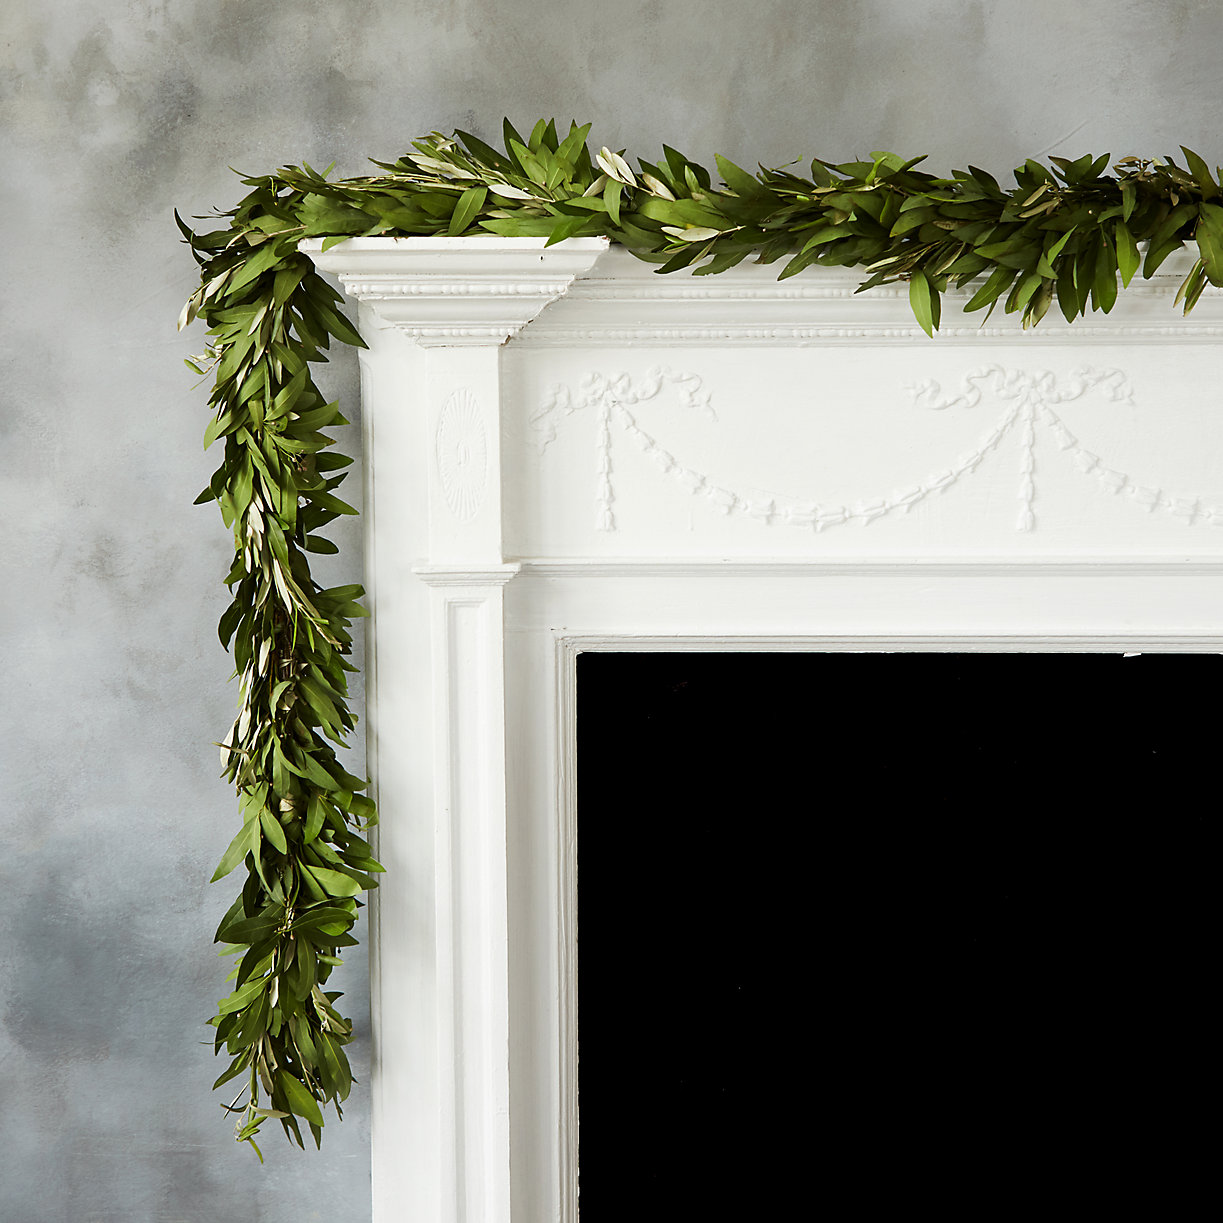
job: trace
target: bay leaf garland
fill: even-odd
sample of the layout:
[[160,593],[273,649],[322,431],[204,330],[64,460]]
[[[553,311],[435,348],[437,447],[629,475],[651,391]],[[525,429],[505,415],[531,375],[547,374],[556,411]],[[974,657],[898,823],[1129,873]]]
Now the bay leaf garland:
[[1223,286],[1223,190],[1201,156],[1182,147],[1182,159],[1094,156],[1025,161],[1007,187],[975,165],[940,178],[918,168],[923,160],[884,152],[840,164],[814,158],[805,177],[786,168],[749,172],[719,155],[716,186],[709,171],[666,144],[658,160],[630,165],[623,151],[588,150],[589,125],[571,124],[566,135],[542,119],[525,138],[506,120],[501,150],[468,133],[431,134],[369,176],[334,181],[305,164],[241,180],[249,192],[214,230],[196,230],[174,216],[199,266],[200,283],[179,316],[180,329],[199,317],[208,325],[206,351],[186,364],[212,382],[205,446],[221,446],[221,463],[196,502],[216,502],[233,537],[235,558],[225,580],[232,599],[218,626],[240,682],[239,714],[219,744],[224,775],[236,786],[242,822],[213,879],[244,867],[244,886],[215,933],[224,954],[236,955],[232,989],[210,1021],[231,1062],[214,1086],[240,1079],[243,1088],[231,1104],[238,1140],[251,1143],[269,1117],[301,1146],[301,1121],[320,1144],[326,1104],[340,1114],[353,1082],[345,1051],[353,1031],[325,986],[349,946],[361,900],[382,869],[362,835],[377,819],[365,780],[347,773],[336,756],[356,722],[347,705],[352,621],[364,614],[357,584],[321,589],[311,575],[307,556],[337,551],[322,532],[338,516],[356,512],[336,494],[352,459],[336,453],[328,429],[346,423],[337,403],[326,403],[310,375],[333,341],[364,347],[335,294],[297,247],[302,238],[322,238],[324,249],[350,236],[495,235],[565,238],[604,235],[667,273],[686,267],[698,275],[721,273],[747,258],[779,265],[782,280],[812,265],[861,268],[861,290],[906,281],[916,323],[931,336],[940,325],[942,296],[950,287],[975,289],[964,310],[1019,313],[1024,327],[1036,326],[1055,303],[1069,323],[1093,310],[1108,311],[1137,274],[1149,278],[1172,253],[1193,242],[1198,254],[1176,297],[1188,314],[1208,285]]

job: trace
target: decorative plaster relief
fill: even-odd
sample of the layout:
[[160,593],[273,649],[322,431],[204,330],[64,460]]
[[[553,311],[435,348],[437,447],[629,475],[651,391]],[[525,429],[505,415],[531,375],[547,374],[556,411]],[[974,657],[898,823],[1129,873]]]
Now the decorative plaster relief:
[[488,442],[480,407],[473,394],[467,388],[458,388],[448,395],[439,414],[435,436],[435,459],[446,504],[459,522],[468,522],[475,518],[484,503],[488,479]]
[[1046,429],[1080,472],[1091,475],[1109,492],[1122,493],[1149,511],[1162,510],[1192,525],[1204,521],[1223,526],[1223,507],[1196,496],[1174,495],[1154,486],[1137,483],[1130,475],[1108,466],[1080,444],[1051,406],[1097,392],[1109,402],[1133,403],[1129,379],[1121,370],[1081,367],[1062,380],[1049,371],[1012,370],[993,364],[965,374],[959,394],[944,396],[939,383],[929,379],[908,386],[915,406],[932,410],[969,409],[979,405],[986,390],[1004,405],[1001,417],[973,451],[906,487],[843,505],[779,495],[766,497],[738,492],[687,466],[641,427],[628,406],[656,398],[665,385],[675,387],[678,404],[717,423],[709,395],[697,374],[653,366],[641,380],[622,373],[613,377],[594,371],[584,377],[577,392],[565,384],[555,385],[546,403],[529,418],[540,434],[541,453],[556,438],[558,426],[577,411],[587,409],[595,416],[596,527],[602,531],[616,530],[611,439],[613,421],[656,464],[661,473],[695,495],[702,495],[723,513],[744,515],[769,526],[782,524],[819,530],[852,522],[866,524],[889,513],[902,512],[974,471],[1012,429],[1017,430],[1019,449],[1016,530],[1032,531],[1036,524],[1036,433],[1038,425]]

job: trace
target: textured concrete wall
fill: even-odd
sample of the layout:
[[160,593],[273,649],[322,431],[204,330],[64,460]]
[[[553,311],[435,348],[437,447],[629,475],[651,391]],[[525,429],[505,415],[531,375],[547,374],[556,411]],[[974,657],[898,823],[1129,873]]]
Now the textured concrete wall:
[[[755,0],[436,0],[6,0],[0,7],[0,397],[1,817],[4,849],[0,880],[0,1217],[8,1223],[197,1223],[246,1219],[278,1223],[368,1219],[368,1095],[358,1086],[343,1125],[329,1125],[323,1153],[300,1153],[269,1134],[266,1168],[235,1144],[207,1088],[217,1072],[202,1024],[222,991],[223,969],[208,941],[232,887],[206,883],[237,818],[210,744],[229,724],[236,695],[212,628],[222,608],[227,539],[214,509],[190,506],[213,466],[200,450],[206,398],[179,360],[204,342],[173,327],[194,270],[170,217],[233,204],[240,192],[226,166],[256,172],[301,159],[354,174],[366,155],[389,158],[430,127],[496,136],[503,112],[525,125],[541,115],[596,121],[595,139],[653,157],[664,140],[698,157],[779,163],[814,153],[839,160],[879,148],[929,154],[936,169],[973,162],[1002,172],[1033,153],[1167,153],[1183,142],[1216,162],[1223,7],[1208,0]],[[343,981],[363,1032],[368,993],[360,954]],[[351,526],[329,577],[351,581],[359,565]],[[353,404],[354,361],[338,359],[329,384]]]

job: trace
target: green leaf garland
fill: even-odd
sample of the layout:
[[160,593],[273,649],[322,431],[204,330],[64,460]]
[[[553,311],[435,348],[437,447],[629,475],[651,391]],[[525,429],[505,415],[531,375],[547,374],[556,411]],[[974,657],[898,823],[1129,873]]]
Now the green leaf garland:
[[335,494],[352,459],[334,453],[326,428],[346,423],[336,403],[326,403],[309,375],[332,341],[364,346],[332,291],[297,247],[304,238],[324,238],[324,248],[349,236],[494,234],[562,239],[603,234],[666,273],[689,266],[696,275],[717,274],[752,256],[760,263],[784,261],[780,279],[814,265],[863,268],[862,289],[905,281],[917,324],[933,336],[947,288],[976,287],[964,310],[1003,309],[1035,327],[1055,302],[1070,323],[1090,310],[1108,311],[1138,272],[1149,278],[1171,253],[1194,241],[1199,255],[1176,296],[1188,314],[1208,284],[1223,285],[1223,194],[1202,157],[1182,147],[1184,162],[1126,157],[1108,173],[1109,156],[1024,162],[1008,188],[974,165],[941,179],[890,152],[840,164],[813,159],[808,178],[781,168],[749,173],[719,155],[717,187],[706,169],[665,144],[661,160],[630,165],[621,151],[587,149],[590,126],[572,126],[562,139],[553,121],[540,121],[525,138],[506,120],[503,152],[466,133],[433,133],[375,175],[335,181],[305,164],[242,180],[250,192],[215,231],[197,232],[175,215],[200,269],[200,284],[182,311],[180,328],[199,316],[208,326],[207,352],[186,364],[213,382],[205,447],[223,444],[223,459],[196,503],[215,501],[233,535],[235,554],[226,582],[232,598],[218,629],[242,685],[238,718],[219,744],[224,774],[236,787],[244,823],[220,861],[214,880],[246,866],[243,889],[216,931],[224,954],[237,954],[233,993],[217,1005],[215,1046],[233,1059],[215,1087],[241,1077],[245,1086],[227,1110],[238,1114],[237,1138],[251,1144],[269,1116],[301,1145],[301,1120],[320,1143],[325,1103],[339,1111],[353,1081],[344,1050],[352,1031],[324,986],[352,937],[360,900],[382,869],[360,834],[377,821],[364,781],[345,772],[334,754],[356,722],[347,705],[351,623],[363,613],[359,585],[320,589],[311,576],[307,554],[337,551],[320,531],[339,515],[356,512]]

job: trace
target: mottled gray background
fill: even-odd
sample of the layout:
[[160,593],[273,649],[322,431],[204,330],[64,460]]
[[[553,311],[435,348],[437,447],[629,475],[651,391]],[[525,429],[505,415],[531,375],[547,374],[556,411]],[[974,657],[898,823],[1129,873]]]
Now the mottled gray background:
[[[301,1152],[269,1133],[264,1167],[237,1145],[207,1088],[217,1073],[203,1024],[224,988],[210,936],[233,885],[206,883],[236,824],[211,742],[229,725],[236,694],[214,633],[229,545],[215,508],[190,505],[213,465],[201,451],[206,395],[180,362],[204,343],[199,328],[180,338],[173,326],[194,274],[170,215],[233,205],[241,192],[227,165],[252,174],[301,160],[355,174],[367,155],[390,160],[421,132],[462,126],[491,139],[506,112],[522,126],[542,115],[595,121],[594,139],[652,158],[664,140],[707,162],[717,150],[743,163],[781,163],[813,153],[840,160],[877,149],[928,154],[942,171],[971,161],[1001,173],[1032,154],[1167,153],[1183,142],[1217,162],[1223,5],[1207,0],[671,0],[326,0],[4,0],[0,7],[0,354],[0,524],[2,858],[0,899],[0,1217],[6,1223],[291,1223],[368,1220],[368,1095],[356,1087],[345,1123],[328,1126],[323,1153]],[[343,980],[362,1035],[368,1031],[365,957],[359,952]],[[351,525],[328,578],[353,581],[360,566]],[[355,408],[355,364],[345,353],[328,383]],[[369,1052],[363,1038],[353,1062],[363,1081]]]

